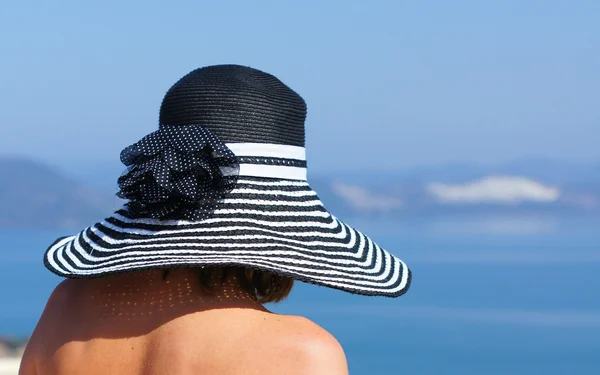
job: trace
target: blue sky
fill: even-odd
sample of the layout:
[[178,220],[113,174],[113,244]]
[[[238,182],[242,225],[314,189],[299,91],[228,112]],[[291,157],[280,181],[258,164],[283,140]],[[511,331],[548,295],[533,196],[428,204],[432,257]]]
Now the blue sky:
[[220,63],[239,63],[273,73],[303,96],[308,103],[307,140],[309,163],[314,170],[359,169],[390,169],[458,161],[496,162],[531,157],[541,157],[570,161],[600,161],[600,10],[600,2],[594,0],[448,1],[183,1],[106,1],[99,2],[63,1],[15,1],[3,4],[0,13],[0,39],[2,50],[0,68],[0,153],[20,153],[65,166],[117,161],[120,150],[157,127],[159,104],[167,88],[183,75],[198,67]]

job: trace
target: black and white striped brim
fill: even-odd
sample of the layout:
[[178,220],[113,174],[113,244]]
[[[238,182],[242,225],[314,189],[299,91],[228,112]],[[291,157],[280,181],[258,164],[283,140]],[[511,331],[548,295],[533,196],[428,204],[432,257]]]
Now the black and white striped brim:
[[404,294],[410,286],[411,274],[405,263],[381,248],[368,237],[340,221],[327,211],[306,180],[306,168],[296,165],[304,159],[304,148],[293,146],[254,144],[227,144],[242,161],[237,186],[219,205],[211,218],[198,222],[132,218],[125,209],[117,211],[110,217],[85,229],[77,235],[60,239],[50,246],[45,255],[45,265],[57,275],[73,278],[97,277],[110,274],[143,269],[220,265],[238,265],[264,270],[307,282],[359,294],[395,297]]

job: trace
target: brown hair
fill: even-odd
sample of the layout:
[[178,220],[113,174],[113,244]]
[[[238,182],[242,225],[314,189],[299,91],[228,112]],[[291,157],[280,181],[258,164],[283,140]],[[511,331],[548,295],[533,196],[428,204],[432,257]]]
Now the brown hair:
[[[258,302],[262,303],[279,302],[285,299],[290,293],[293,286],[294,280],[288,277],[275,274],[264,271],[236,266],[227,266],[223,267],[207,267],[199,268],[198,272],[199,279],[202,289],[209,293],[215,292],[227,282],[232,282],[255,298]],[[168,270],[162,275],[166,278],[169,272]]]

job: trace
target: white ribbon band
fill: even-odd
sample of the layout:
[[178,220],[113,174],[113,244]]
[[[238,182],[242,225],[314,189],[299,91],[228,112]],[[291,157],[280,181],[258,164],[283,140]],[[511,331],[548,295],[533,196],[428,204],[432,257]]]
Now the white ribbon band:
[[284,158],[302,160],[302,161],[306,160],[305,148],[303,147],[284,145],[257,143],[227,143],[226,146],[237,156],[245,156],[268,157]]
[[[226,146],[237,156],[265,157],[294,159],[304,161],[306,160],[305,148],[296,146],[270,144],[256,143],[227,143]],[[307,180],[307,173],[306,168],[300,167],[254,164],[240,164],[239,175],[251,177],[278,178],[284,179],[303,180]],[[229,171],[223,170],[223,174],[227,175]]]

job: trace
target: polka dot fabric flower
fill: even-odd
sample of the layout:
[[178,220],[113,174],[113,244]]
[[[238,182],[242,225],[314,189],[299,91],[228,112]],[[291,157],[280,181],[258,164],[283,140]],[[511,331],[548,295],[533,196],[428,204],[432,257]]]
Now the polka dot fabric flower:
[[[163,126],[158,130],[148,135],[135,144],[124,149],[121,153],[121,160],[129,170],[118,179],[120,190],[117,194],[120,198],[128,199],[127,207],[131,214],[137,217],[165,219],[178,219],[198,221],[209,218],[220,200],[235,187],[239,165],[233,152],[213,134],[207,129],[199,125],[187,126]],[[222,174],[225,168],[228,172],[226,177]]]

